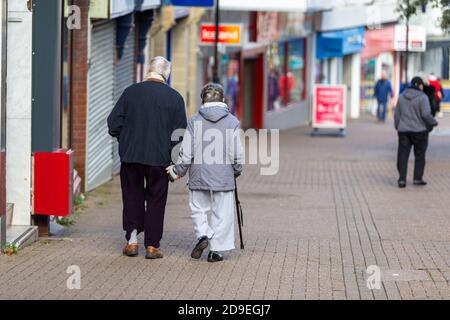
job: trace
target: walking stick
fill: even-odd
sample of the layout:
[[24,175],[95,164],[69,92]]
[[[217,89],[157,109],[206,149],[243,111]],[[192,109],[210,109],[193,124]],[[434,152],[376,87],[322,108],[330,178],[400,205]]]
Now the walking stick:
[[240,239],[240,247],[242,251],[244,248],[243,233],[242,229],[243,225],[243,216],[242,207],[239,199],[237,185],[236,178],[235,181],[235,196],[236,210],[237,214],[238,224]]

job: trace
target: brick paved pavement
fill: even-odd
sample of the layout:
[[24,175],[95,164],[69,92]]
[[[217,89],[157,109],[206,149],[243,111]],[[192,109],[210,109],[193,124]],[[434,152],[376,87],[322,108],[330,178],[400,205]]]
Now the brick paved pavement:
[[[225,263],[210,264],[205,261],[193,261],[188,257],[194,241],[187,203],[187,194],[182,182],[172,186],[167,210],[165,236],[162,245],[166,258],[156,261],[146,261],[142,256],[132,259],[121,256],[122,245],[120,188],[117,179],[89,195],[88,210],[76,219],[77,223],[53,239],[43,239],[12,257],[0,256],[0,298],[77,299],[360,299],[450,299],[450,135],[441,134],[432,136],[426,177],[430,185],[423,189],[411,186],[404,190],[396,188],[395,154],[396,146],[395,134],[389,125],[381,125],[362,120],[350,123],[348,138],[310,138],[308,128],[297,129],[281,134],[281,162],[279,174],[271,177],[258,175],[258,168],[247,166],[245,176],[239,181],[245,217],[246,250],[229,253]],[[369,290],[366,286],[366,267],[375,264],[381,268],[384,280],[381,290]],[[66,290],[68,265],[79,265],[82,273],[82,290]],[[441,121],[443,128],[450,128],[450,118]]]

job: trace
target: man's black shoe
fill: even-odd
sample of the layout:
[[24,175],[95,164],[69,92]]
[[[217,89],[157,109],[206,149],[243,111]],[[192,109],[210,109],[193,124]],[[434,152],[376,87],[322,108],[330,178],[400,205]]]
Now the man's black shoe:
[[398,184],[399,188],[406,188],[406,182],[404,181],[399,181]]
[[223,261],[223,257],[220,253],[216,252],[210,251],[208,257],[208,262],[219,262]]
[[428,185],[426,184],[428,183],[423,180],[414,180],[413,184],[417,186],[423,186]]
[[200,238],[198,242],[194,248],[191,254],[191,257],[194,259],[200,259],[202,254],[204,250],[208,247],[209,243],[207,236],[203,236],[205,237]]

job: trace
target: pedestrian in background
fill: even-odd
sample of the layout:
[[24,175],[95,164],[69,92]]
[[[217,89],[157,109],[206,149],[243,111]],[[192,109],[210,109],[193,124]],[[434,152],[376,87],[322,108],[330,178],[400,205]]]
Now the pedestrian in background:
[[398,184],[400,188],[406,187],[408,161],[412,147],[414,147],[415,162],[414,173],[414,185],[423,186],[427,184],[423,179],[426,161],[426,153],[428,145],[428,139],[430,130],[438,124],[433,115],[432,117],[429,99],[423,91],[425,84],[421,77],[414,77],[411,82],[411,87],[406,89],[399,98],[395,111],[394,116],[395,127],[398,133],[399,141],[398,147],[397,164],[399,175]]
[[377,119],[381,122],[385,122],[386,118],[387,110],[389,99],[393,97],[393,91],[392,86],[390,82],[387,78],[386,74],[383,70],[381,78],[377,82],[374,89],[374,96],[377,101]]
[[186,129],[187,121],[184,101],[181,95],[167,85],[171,70],[171,63],[162,57],[154,57],[150,63],[150,71],[145,81],[128,87],[118,101],[108,119],[109,134],[119,140],[119,152],[121,160],[121,167],[120,174],[123,202],[123,227],[128,242],[123,251],[124,255],[133,257],[138,255],[138,234],[144,232],[145,237],[146,259],[156,259],[164,257],[160,249],[160,241],[162,237],[169,181],[165,169],[171,162],[171,151],[178,142],[172,142],[171,135],[177,129]]
[[440,109],[441,103],[444,98],[445,97],[443,88],[440,79],[433,73],[431,73],[429,77],[429,85],[433,87],[435,92],[436,109],[433,115],[434,116],[436,116],[436,114],[440,113],[441,107]]
[[[196,237],[198,241],[190,256],[194,259],[200,259],[204,250],[209,246],[208,262],[218,262],[223,260],[222,252],[229,251],[235,249],[234,227],[235,223],[235,204],[234,191],[236,187],[235,178],[241,174],[243,153],[239,136],[240,128],[238,119],[230,113],[228,107],[225,103],[223,88],[219,84],[211,83],[204,87],[201,93],[202,105],[198,113],[191,118],[188,123],[188,129],[181,145],[179,157],[176,165],[167,168],[167,172],[175,180],[186,175],[189,170],[189,200]],[[214,159],[207,159],[201,150],[206,150],[211,143],[216,143],[222,141],[221,145],[216,144],[214,150],[215,154]],[[207,137],[214,132],[222,136],[218,138],[214,136],[213,142]],[[208,222],[208,211],[212,211],[211,221]]]
[[279,84],[279,77],[278,73],[276,69],[271,69],[268,80],[268,110],[270,111],[279,109],[277,107],[277,103],[280,95]]

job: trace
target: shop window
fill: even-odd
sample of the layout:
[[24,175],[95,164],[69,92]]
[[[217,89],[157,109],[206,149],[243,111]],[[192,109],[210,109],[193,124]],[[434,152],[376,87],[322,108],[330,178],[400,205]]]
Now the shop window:
[[375,81],[376,65],[376,59],[372,59],[364,61],[363,60],[362,67],[362,80],[373,81]]
[[293,103],[301,101],[305,99],[305,80],[306,76],[305,69],[305,39],[296,39],[285,42],[276,43],[270,46],[267,53],[269,70],[268,81],[268,101],[267,105],[269,111],[278,110],[286,107]]
[[236,110],[239,96],[239,61],[236,59],[231,59],[228,65],[227,72],[227,80],[225,88],[226,96],[227,100],[230,110],[233,114],[236,114]]

